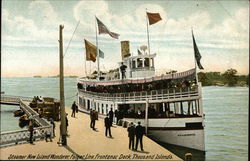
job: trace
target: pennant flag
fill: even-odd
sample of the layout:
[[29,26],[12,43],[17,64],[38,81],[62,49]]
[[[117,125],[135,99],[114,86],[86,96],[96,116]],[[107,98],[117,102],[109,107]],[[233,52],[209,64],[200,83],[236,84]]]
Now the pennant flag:
[[100,58],[104,58],[104,52],[99,49],[99,56]]
[[197,46],[195,40],[193,33],[193,30],[192,32],[193,44],[194,48],[194,52],[196,61],[199,68],[200,69],[204,69],[200,62],[201,56]]
[[138,49],[138,55],[142,55],[141,51]]
[[86,59],[87,61],[91,61],[95,62],[96,61],[97,51],[97,47],[88,41],[84,39],[85,43],[86,55]]
[[98,26],[99,34],[105,33],[103,34],[108,34],[112,37],[118,39],[120,35],[116,33],[109,31],[107,27],[96,17],[97,22]]
[[161,20],[162,20],[162,19],[159,13],[151,13],[147,12],[148,19],[149,21],[149,25],[155,24],[156,23]]

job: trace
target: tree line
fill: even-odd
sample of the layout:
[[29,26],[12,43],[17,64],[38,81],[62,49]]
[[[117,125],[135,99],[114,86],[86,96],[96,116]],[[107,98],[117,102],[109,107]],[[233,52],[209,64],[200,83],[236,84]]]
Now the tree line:
[[202,82],[202,85],[205,86],[217,85],[220,86],[248,86],[249,84],[249,74],[247,75],[237,75],[237,70],[232,68],[227,70],[223,73],[217,72],[209,72],[203,73],[205,72],[199,72],[198,74],[198,78],[199,82]]

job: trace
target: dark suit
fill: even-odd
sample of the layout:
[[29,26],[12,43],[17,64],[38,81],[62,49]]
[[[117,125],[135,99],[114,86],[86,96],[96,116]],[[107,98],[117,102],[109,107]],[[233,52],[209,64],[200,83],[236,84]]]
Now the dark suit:
[[132,149],[134,149],[134,145],[135,131],[135,127],[133,126],[129,127],[128,126],[127,132],[128,130],[129,144],[129,148],[130,150],[132,145]]
[[113,116],[114,114],[112,110],[110,111],[109,112],[109,116],[111,125],[112,127],[113,120]]
[[118,124],[118,110],[115,110],[114,115],[115,113],[116,121],[117,126]]
[[34,128],[33,123],[29,123],[29,129],[28,129],[30,133],[29,141],[32,145],[33,141],[33,134]]
[[105,126],[106,128],[105,132],[105,136],[107,136],[107,132],[109,132],[109,136],[112,137],[111,132],[110,126],[111,127],[109,116],[108,118],[107,116],[104,120]]
[[91,121],[90,126],[94,131],[95,128],[95,124],[96,116],[95,111],[92,111],[91,109],[90,113],[90,117]]
[[136,149],[135,147],[136,151],[138,147],[138,142],[140,142],[140,146],[142,151],[143,151],[143,144],[142,139],[145,132],[144,126],[143,128],[141,125],[137,125],[135,130],[136,140]]
[[72,107],[72,112],[71,117],[75,117],[75,113],[77,109],[77,105],[74,103],[73,102],[71,109]]

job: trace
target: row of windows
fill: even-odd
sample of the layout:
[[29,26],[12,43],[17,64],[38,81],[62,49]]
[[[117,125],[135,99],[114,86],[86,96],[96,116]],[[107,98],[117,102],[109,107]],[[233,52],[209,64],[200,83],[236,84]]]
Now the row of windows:
[[79,97],[79,104],[88,110],[93,109],[99,112],[99,113],[106,114],[111,110],[111,107],[113,110],[113,104],[110,104],[110,107],[109,104],[105,104],[92,101],[91,101],[88,99],[86,99]]
[[[137,58],[139,59],[132,60],[132,68],[140,68],[144,66],[144,67],[148,67],[151,66],[149,67],[154,67],[153,58],[149,59],[151,58],[144,58],[144,60],[143,62],[143,58]],[[137,63],[137,67],[136,65]],[[130,65],[131,67],[131,64]]]

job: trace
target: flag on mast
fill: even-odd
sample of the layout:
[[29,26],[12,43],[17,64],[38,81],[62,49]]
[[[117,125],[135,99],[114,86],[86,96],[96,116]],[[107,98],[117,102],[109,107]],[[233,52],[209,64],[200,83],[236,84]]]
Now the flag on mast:
[[[91,61],[95,62],[96,61],[97,53],[97,47],[90,42],[85,39],[84,38],[85,43],[86,55],[86,61]],[[99,56],[100,58],[104,58],[104,52],[99,49]]]
[[162,20],[162,19],[159,13],[151,13],[147,12],[148,19],[149,21],[149,25],[155,24],[156,23],[161,20]]
[[107,27],[96,17],[97,22],[98,26],[99,34],[103,34],[101,33],[106,34],[108,34],[112,37],[116,39],[118,39],[120,35],[116,33],[109,31]]
[[204,69],[200,62],[201,56],[197,46],[195,40],[193,33],[193,30],[192,32],[193,44],[195,57],[197,64],[199,68],[200,69]]
[[104,59],[104,52],[99,49],[99,57]]
[[137,48],[138,52],[138,55],[142,55],[141,51],[138,49]]

